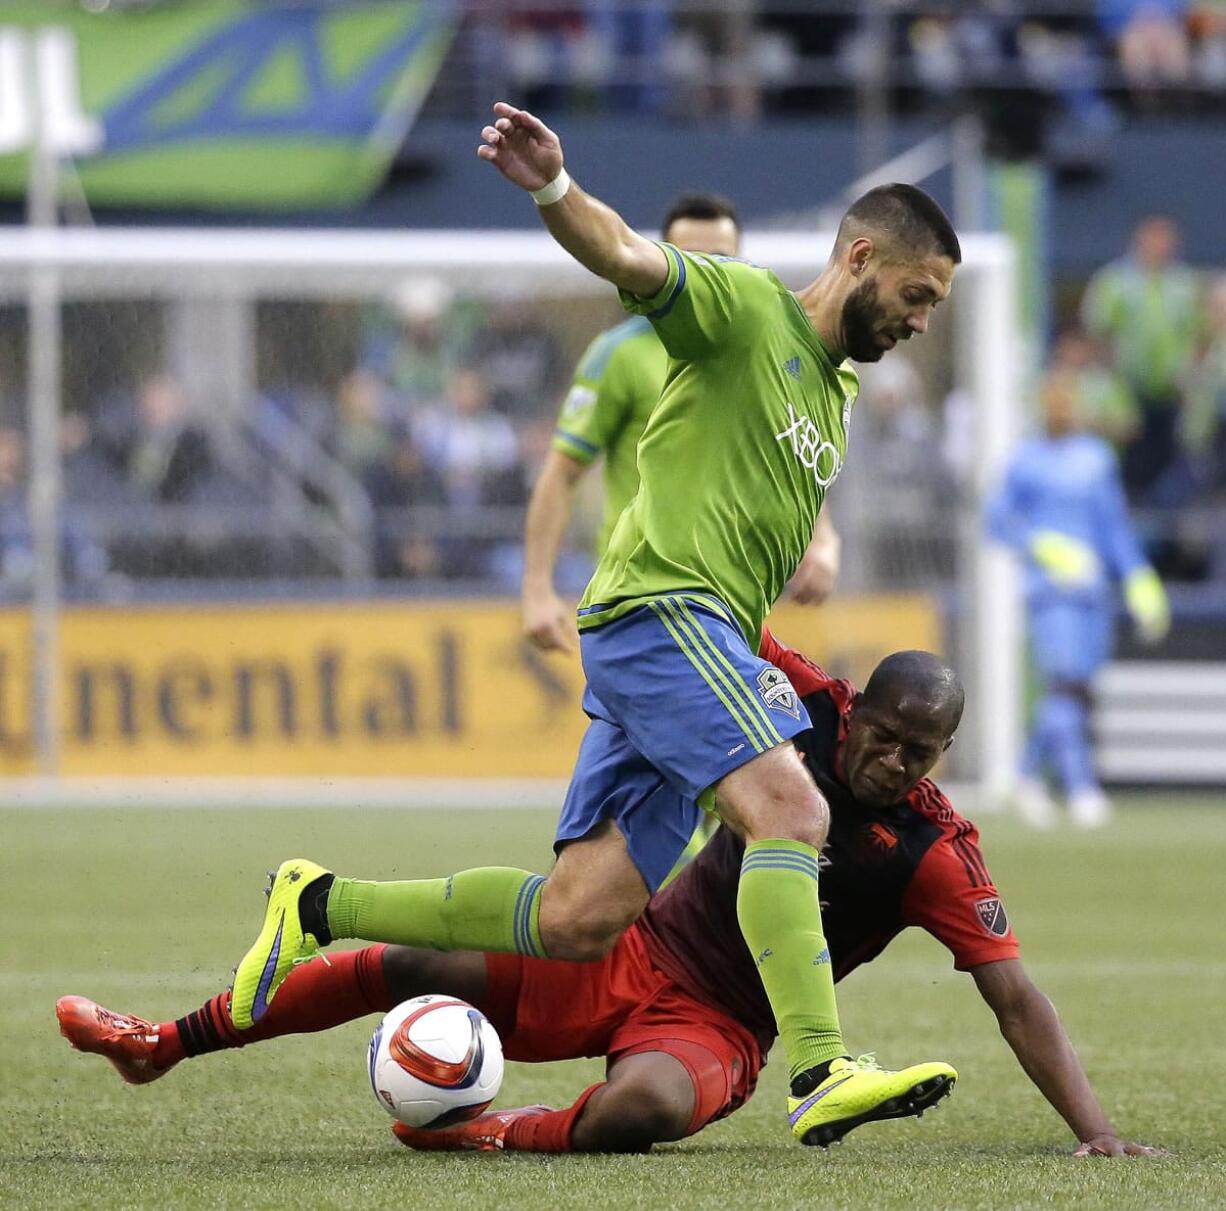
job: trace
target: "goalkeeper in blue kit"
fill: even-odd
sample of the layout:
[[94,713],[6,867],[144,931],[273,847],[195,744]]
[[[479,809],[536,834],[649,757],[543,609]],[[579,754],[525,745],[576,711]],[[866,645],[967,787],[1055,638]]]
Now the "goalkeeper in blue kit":
[[1081,827],[1098,827],[1110,819],[1110,805],[1095,775],[1089,717],[1092,679],[1111,654],[1116,607],[1116,584],[1122,586],[1125,604],[1139,634],[1150,643],[1163,639],[1169,627],[1169,612],[1162,584],[1146,560],[1129,522],[1115,454],[1105,440],[1082,430],[1076,410],[1076,384],[1069,375],[1052,374],[1042,387],[1044,433],[1024,442],[1012,456],[1002,487],[988,510],[990,535],[1013,548],[1025,561],[1028,626],[1032,658],[1043,688],[1023,758],[1017,801],[1020,814],[1037,827],[1051,826],[1056,809],[1043,780],[1050,772],[1067,797],[1070,818]]

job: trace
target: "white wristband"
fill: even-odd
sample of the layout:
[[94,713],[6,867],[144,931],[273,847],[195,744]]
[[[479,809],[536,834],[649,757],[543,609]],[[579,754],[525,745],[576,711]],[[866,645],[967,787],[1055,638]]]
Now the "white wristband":
[[564,167],[554,180],[540,189],[531,192],[531,197],[538,208],[558,202],[567,192],[571,184],[571,179]]

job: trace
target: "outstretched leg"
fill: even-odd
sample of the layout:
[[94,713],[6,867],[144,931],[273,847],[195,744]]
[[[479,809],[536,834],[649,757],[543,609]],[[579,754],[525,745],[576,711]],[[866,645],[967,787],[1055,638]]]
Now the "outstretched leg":
[[181,1060],[286,1035],[324,1031],[372,1013],[385,1012],[402,1001],[426,993],[446,992],[485,1009],[486,963],[483,955],[471,952],[444,954],[378,944],[361,950],[323,955],[293,969],[273,1007],[251,1030],[239,1031],[232,1021],[228,991],[214,996],[197,1009],[177,1019],[158,1023],[110,1011],[81,996],[62,997],[55,1006],[62,1033],[76,1049],[106,1056],[127,1083],[147,1083],[158,1078]]

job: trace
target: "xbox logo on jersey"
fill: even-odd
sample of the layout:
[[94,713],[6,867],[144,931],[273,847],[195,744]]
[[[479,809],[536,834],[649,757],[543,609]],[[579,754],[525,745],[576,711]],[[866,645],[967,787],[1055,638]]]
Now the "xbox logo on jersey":
[[834,482],[842,468],[842,455],[833,443],[823,438],[821,432],[811,418],[798,414],[791,401],[786,401],[788,413],[789,426],[775,435],[776,441],[789,440],[794,454],[805,468],[813,471],[819,487],[826,489]]

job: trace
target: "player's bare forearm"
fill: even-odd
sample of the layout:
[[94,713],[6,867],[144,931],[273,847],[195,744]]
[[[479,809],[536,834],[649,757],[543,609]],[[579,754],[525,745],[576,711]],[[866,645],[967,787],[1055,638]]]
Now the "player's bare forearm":
[[543,650],[572,650],[577,642],[573,609],[566,606],[554,590],[553,577],[559,550],[572,511],[575,487],[587,467],[559,451],[551,450],[534,487],[527,510],[524,535],[524,572],[521,597],[524,636]]
[[638,296],[650,297],[659,292],[668,278],[669,268],[666,256],[661,248],[629,227],[614,210],[573,183],[566,194],[558,203],[540,208],[541,218],[556,241],[573,257],[596,275]]
[[1115,1129],[1097,1100],[1071,1042],[1050,1000],[1030,981],[1019,961],[1011,960],[977,966],[972,972],[981,993],[995,1013],[1002,1033],[1026,1073],[1082,1143],[1100,1137],[1116,1137]]
[[526,513],[524,537],[524,589],[552,588],[554,571],[563,536],[569,523],[577,483],[586,469],[584,465],[556,450],[550,450],[531,494]]
[[[561,198],[539,208],[543,222],[558,243],[580,263],[599,276],[639,296],[650,297],[663,288],[669,273],[668,259],[658,245],[633,231],[616,212],[572,183]],[[565,168],[559,137],[528,111],[500,102],[494,105],[495,120],[482,129],[483,144],[477,154],[495,166],[509,181],[532,193],[554,182]]]

